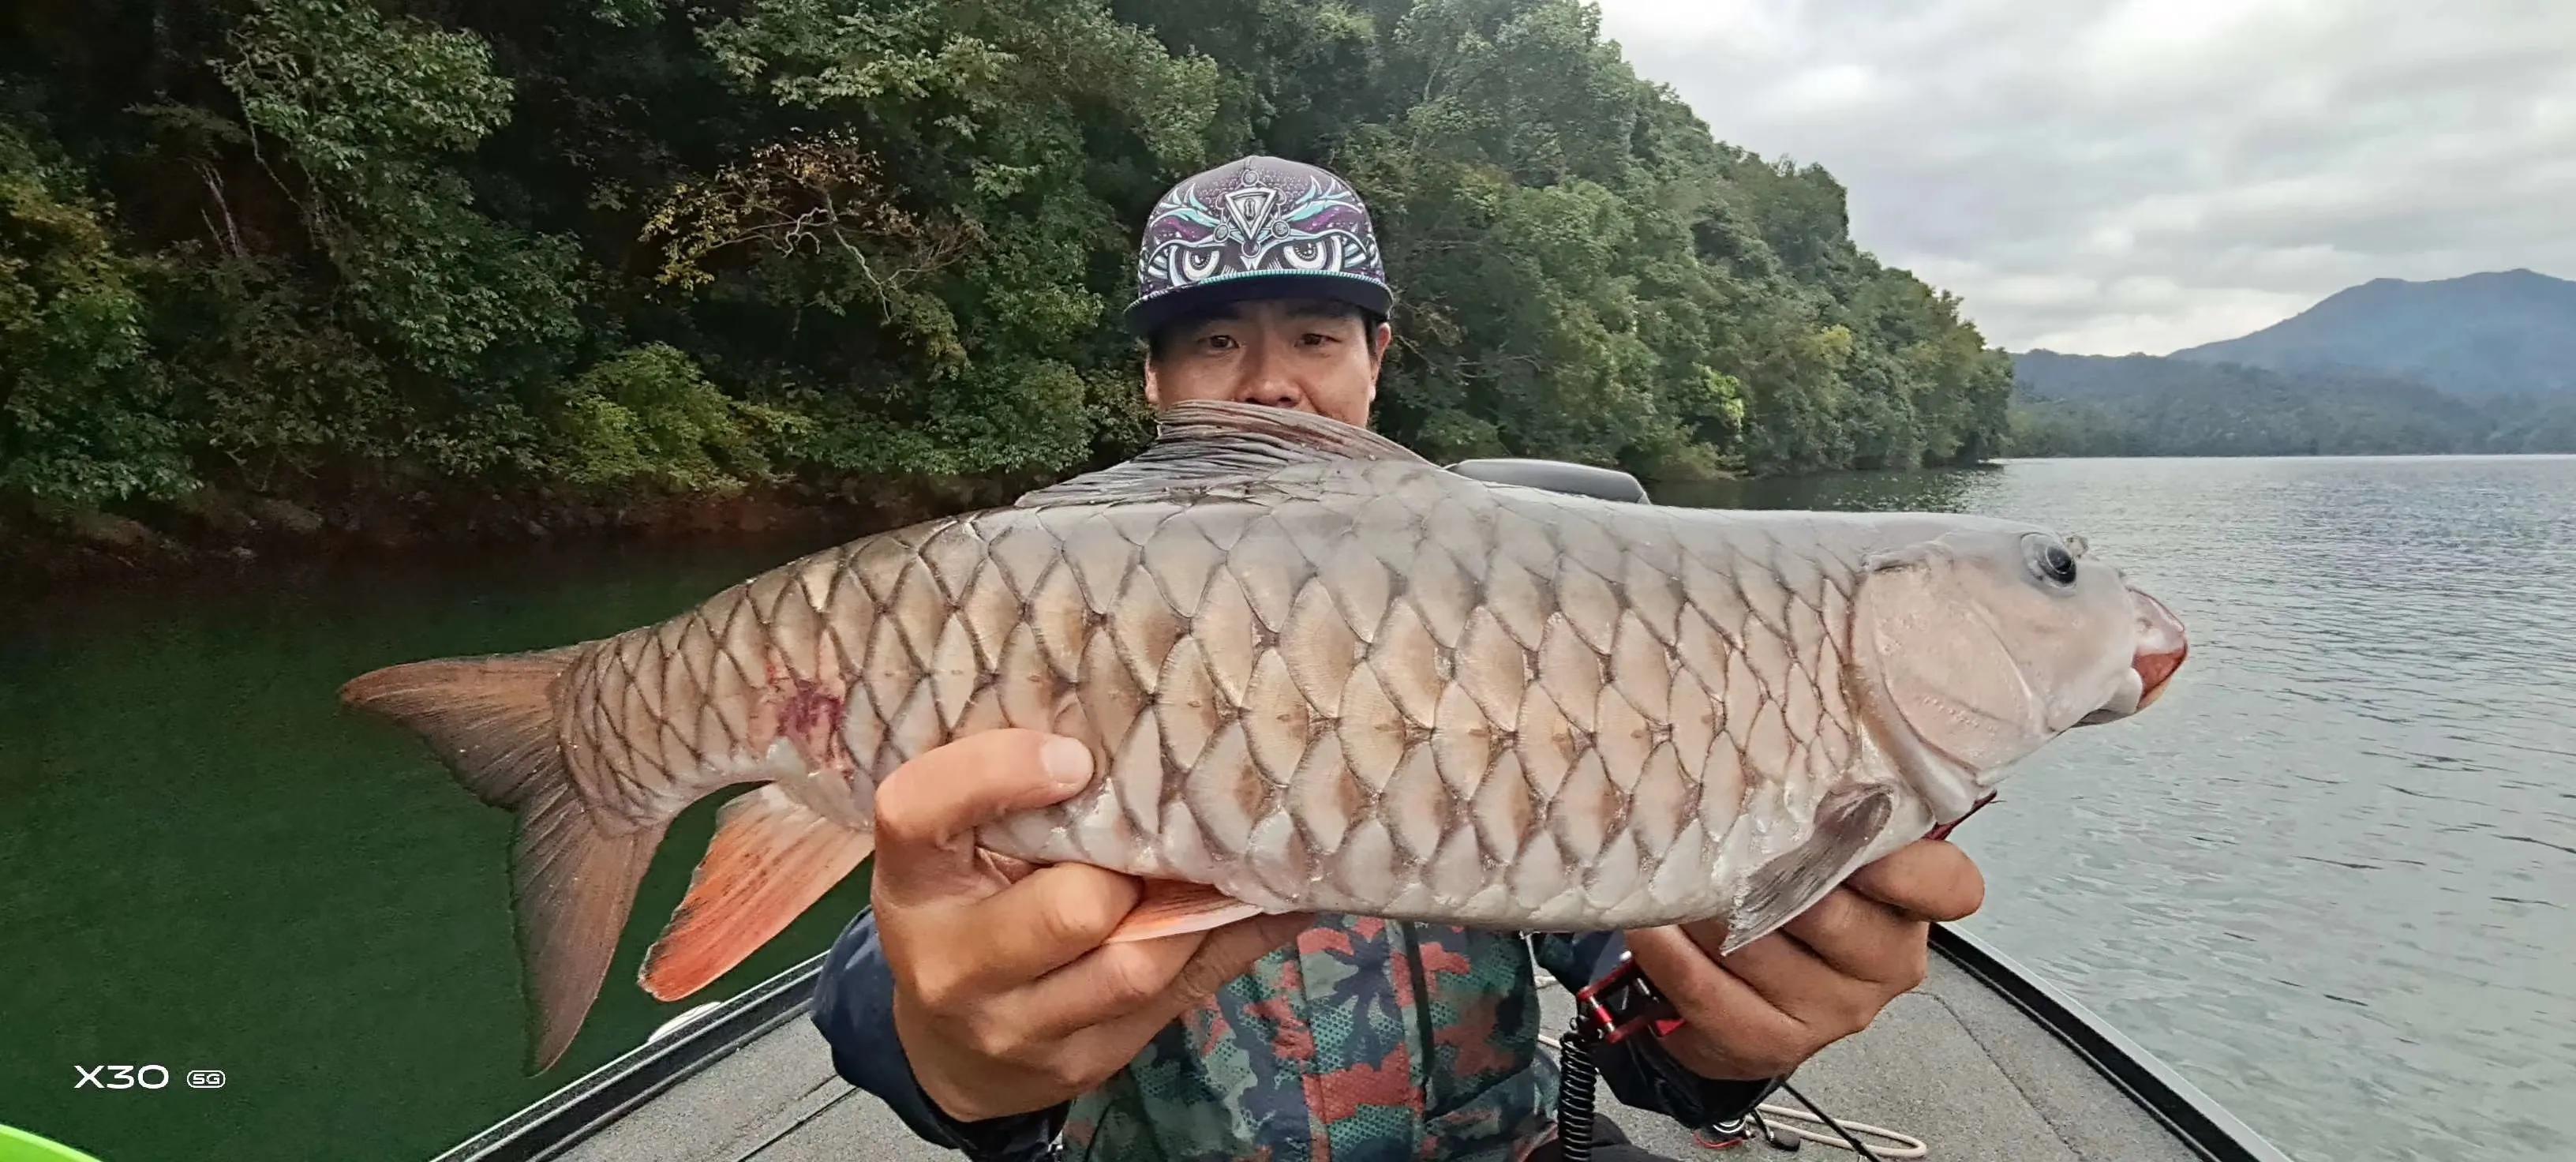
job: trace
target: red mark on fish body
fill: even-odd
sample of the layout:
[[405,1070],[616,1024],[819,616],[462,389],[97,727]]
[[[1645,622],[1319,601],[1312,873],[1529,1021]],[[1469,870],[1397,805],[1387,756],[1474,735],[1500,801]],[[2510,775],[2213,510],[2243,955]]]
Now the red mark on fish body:
[[810,680],[797,678],[780,711],[782,729],[793,739],[810,739],[835,732],[844,710],[844,700],[827,692],[818,684]]
[[797,674],[787,668],[774,650],[764,661],[764,684],[752,716],[750,744],[754,757],[764,755],[781,736],[788,740],[811,771],[832,771],[846,776],[856,772],[856,763],[848,751],[840,730],[847,712],[847,685],[841,674],[827,668],[819,678]]

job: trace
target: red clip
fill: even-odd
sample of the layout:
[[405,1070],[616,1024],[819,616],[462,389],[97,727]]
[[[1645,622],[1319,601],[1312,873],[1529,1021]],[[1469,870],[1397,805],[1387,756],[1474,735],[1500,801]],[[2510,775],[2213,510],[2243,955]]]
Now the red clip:
[[1603,1034],[1603,1043],[1616,1044],[1646,1027],[1659,1036],[1669,1036],[1687,1023],[1673,1012],[1632,959],[1623,959],[1619,966],[1575,995],[1576,1005]]

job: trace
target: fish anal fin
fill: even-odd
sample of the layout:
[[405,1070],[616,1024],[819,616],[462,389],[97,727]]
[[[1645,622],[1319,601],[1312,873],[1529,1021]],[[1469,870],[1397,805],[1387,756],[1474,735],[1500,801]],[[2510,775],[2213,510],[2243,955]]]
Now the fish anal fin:
[[1813,906],[1854,870],[1863,856],[1882,839],[1895,808],[1892,793],[1884,785],[1831,791],[1816,812],[1814,832],[1804,843],[1769,860],[1751,875],[1730,924],[1721,954],[1731,953],[1773,931]]
[[722,976],[775,936],[853,870],[873,849],[873,837],[799,805],[784,787],[773,785],[735,797],[719,811],[717,831],[693,875],[689,890],[640,967],[639,982],[648,993],[665,1002],[684,998]]
[[1124,920],[1107,936],[1105,943],[1137,941],[1209,930],[1263,913],[1262,908],[1227,895],[1212,887],[1186,881],[1147,879],[1142,897]]
[[1421,456],[1375,432],[1331,418],[1287,408],[1221,400],[1191,400],[1174,405],[1160,413],[1156,440],[1130,460],[1025,494],[1016,502],[1019,507],[1088,503],[1153,496],[1181,489],[1206,489],[1249,481],[1293,465],[1341,460],[1376,460],[1431,464]]

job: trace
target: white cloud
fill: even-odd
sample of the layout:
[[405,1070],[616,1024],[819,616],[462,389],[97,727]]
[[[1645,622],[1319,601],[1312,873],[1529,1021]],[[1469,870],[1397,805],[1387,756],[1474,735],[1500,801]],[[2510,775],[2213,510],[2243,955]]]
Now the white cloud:
[[2266,326],[2341,288],[2376,277],[2435,278],[2518,266],[2576,276],[2576,4],[2491,0],[2442,6],[2411,0],[2026,0],[1600,0],[1605,28],[1645,76],[1671,83],[1722,139],[1768,155],[1822,164],[1849,187],[1853,229],[1861,245],[1959,295],[1991,343],[2090,352],[2166,351]]

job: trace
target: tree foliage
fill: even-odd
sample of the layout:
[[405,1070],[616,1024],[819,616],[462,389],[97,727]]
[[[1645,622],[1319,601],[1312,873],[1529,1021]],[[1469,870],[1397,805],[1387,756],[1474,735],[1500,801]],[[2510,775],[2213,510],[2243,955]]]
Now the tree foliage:
[[171,392],[168,378],[147,347],[144,263],[117,250],[104,207],[87,197],[64,162],[42,155],[10,127],[0,124],[0,488],[79,506],[130,495],[167,497],[188,479],[180,430],[162,414]]
[[105,0],[20,6],[0,18],[0,496],[81,506],[174,499],[203,484],[292,496],[395,489],[703,493],[783,481],[1057,473],[1130,450],[1144,432],[1134,344],[1115,324],[1132,284],[1134,232],[1155,195],[1183,174],[1255,150],[1312,160],[1348,175],[1375,210],[1400,298],[1379,424],[1432,456],[1507,454],[1580,458],[1661,478],[1966,461],[2002,448],[2012,374],[1947,297],[1855,248],[1832,176],[1723,145],[1669,90],[1639,79],[1578,0],[719,0]]

